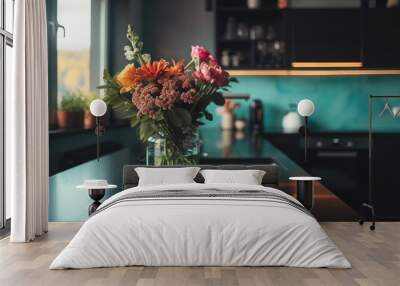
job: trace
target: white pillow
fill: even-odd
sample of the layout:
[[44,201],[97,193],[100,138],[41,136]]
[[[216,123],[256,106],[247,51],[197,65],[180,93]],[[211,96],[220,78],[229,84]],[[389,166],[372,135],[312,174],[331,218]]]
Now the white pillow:
[[222,170],[206,169],[206,170],[199,171],[204,178],[206,184],[215,183],[231,183],[240,184],[257,185],[261,185],[264,176],[266,172],[261,170]]
[[138,167],[134,169],[138,175],[139,179],[138,185],[140,186],[157,185],[174,184],[195,183],[194,180],[200,169],[199,167],[192,167],[170,168],[154,168]]

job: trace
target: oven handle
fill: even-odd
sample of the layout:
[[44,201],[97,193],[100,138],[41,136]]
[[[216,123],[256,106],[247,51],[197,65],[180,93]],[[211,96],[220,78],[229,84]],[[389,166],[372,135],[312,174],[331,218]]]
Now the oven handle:
[[322,158],[355,158],[359,155],[358,154],[356,151],[318,151],[317,153],[317,157]]

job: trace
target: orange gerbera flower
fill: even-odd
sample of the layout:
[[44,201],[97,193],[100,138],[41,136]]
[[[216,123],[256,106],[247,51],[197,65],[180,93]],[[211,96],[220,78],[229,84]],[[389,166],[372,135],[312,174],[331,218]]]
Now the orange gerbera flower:
[[182,60],[180,61],[176,62],[178,63],[173,62],[173,66],[168,67],[166,72],[171,76],[173,76],[180,75],[184,73],[184,61]]
[[158,77],[165,72],[169,64],[168,62],[162,59],[159,61],[154,61],[150,63],[148,63],[144,65],[140,68],[140,73],[142,77],[142,79],[150,80],[154,79]]
[[124,93],[132,91],[136,86],[140,80],[140,71],[133,64],[129,64],[125,66],[125,67],[117,76],[116,78],[118,82],[121,86],[120,93]]

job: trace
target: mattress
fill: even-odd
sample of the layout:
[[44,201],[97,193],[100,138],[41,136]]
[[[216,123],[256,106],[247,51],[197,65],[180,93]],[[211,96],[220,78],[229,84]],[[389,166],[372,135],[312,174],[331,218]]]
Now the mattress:
[[262,186],[231,184],[202,184],[195,183],[158,186],[149,186],[135,187],[121,192],[106,200],[99,208],[84,224],[72,240],[50,265],[50,269],[114,267],[139,265],[150,266],[276,266],[311,267],[350,268],[350,263],[327,235],[315,219],[296,199],[277,189]]

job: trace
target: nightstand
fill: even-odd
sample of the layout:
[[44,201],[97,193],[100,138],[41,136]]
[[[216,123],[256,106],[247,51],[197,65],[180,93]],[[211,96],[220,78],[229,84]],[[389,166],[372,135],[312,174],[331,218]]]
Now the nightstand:
[[84,184],[77,186],[78,189],[87,189],[88,191],[89,197],[95,201],[88,207],[88,212],[89,216],[94,212],[97,210],[97,209],[101,204],[100,200],[103,198],[107,189],[112,189],[117,188],[117,185],[111,185],[105,180],[85,180]]
[[319,181],[322,179],[319,177],[310,177],[300,176],[298,177],[290,177],[289,180],[296,181],[297,183],[297,199],[310,211],[313,207],[314,202],[313,189],[314,181]]

